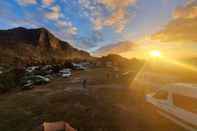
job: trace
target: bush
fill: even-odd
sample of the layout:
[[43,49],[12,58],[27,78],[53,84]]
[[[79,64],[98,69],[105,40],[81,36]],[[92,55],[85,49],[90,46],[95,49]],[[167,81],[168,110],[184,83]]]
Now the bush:
[[9,88],[7,88],[4,84],[0,83],[0,93],[3,93],[9,90]]
[[3,74],[0,78],[0,92],[5,92],[9,90],[10,88],[14,88],[16,85],[16,83],[15,79],[13,75],[8,73],[9,74],[5,75]]
[[20,78],[23,76],[24,72],[24,71],[19,69],[13,68],[14,69],[10,69],[6,71],[2,74],[0,76],[0,92],[5,92],[11,89],[12,88],[16,88],[19,83]]

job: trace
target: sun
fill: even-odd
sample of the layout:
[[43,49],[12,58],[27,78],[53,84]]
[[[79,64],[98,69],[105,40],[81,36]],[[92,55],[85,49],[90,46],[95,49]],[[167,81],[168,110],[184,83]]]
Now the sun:
[[153,57],[160,57],[161,56],[161,52],[158,50],[153,50],[149,52],[150,56]]

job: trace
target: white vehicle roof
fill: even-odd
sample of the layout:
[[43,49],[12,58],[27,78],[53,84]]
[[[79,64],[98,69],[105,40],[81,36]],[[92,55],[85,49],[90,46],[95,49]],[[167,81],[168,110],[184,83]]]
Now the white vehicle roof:
[[67,69],[63,69],[58,72],[62,73],[71,73],[71,69],[69,68],[65,68]]
[[50,79],[46,77],[38,75],[37,75],[34,77],[40,78],[48,82],[49,80],[50,82]]
[[171,92],[175,94],[179,94],[185,96],[197,98],[197,84],[180,83],[179,83],[173,83],[175,84],[171,84],[164,86],[166,87],[161,88],[161,90],[163,90]]
[[27,69],[35,69],[40,67],[38,66],[29,66],[31,67],[27,67]]

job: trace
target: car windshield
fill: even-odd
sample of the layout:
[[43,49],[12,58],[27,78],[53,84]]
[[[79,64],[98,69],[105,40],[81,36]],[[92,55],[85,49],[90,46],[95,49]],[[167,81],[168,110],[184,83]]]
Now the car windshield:
[[183,109],[183,110],[197,114],[197,99],[193,97],[186,96],[177,94],[173,94],[173,101],[174,105],[178,107],[179,108]]
[[166,91],[161,91],[163,90],[159,91],[153,96],[153,97],[160,100],[167,100],[168,98],[168,92]]

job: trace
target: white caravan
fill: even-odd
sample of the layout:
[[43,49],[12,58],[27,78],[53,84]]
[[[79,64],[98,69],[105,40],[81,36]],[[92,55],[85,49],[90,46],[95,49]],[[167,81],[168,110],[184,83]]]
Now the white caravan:
[[174,83],[176,84],[171,84],[159,89],[157,92],[150,94],[149,93],[146,97],[146,101],[152,104],[157,107],[159,113],[163,116],[190,131],[197,131],[197,85],[180,83]]

